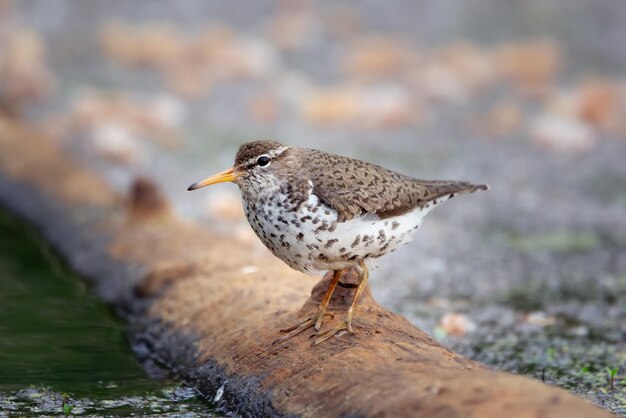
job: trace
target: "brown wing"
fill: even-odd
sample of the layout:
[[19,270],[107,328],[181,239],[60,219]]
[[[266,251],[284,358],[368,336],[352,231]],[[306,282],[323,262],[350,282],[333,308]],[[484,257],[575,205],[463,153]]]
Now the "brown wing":
[[313,191],[323,203],[337,211],[341,222],[364,214],[376,214],[383,219],[403,214],[419,206],[443,196],[485,190],[489,187],[456,181],[430,181],[418,180],[369,163],[315,150],[304,150],[303,173],[313,182]]

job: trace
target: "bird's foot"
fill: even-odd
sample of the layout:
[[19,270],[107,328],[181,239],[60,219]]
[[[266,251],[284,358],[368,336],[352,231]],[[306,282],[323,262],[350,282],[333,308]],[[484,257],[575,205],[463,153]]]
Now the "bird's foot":
[[329,329],[317,334],[317,337],[315,341],[315,345],[319,344],[329,339],[335,335],[339,332],[344,330],[354,335],[355,334],[351,323],[351,318],[346,317],[339,323],[335,325]]
[[276,344],[281,343],[295,336],[312,327],[314,327],[316,331],[319,331],[324,317],[328,316],[332,318],[335,316],[332,313],[319,310],[314,316],[309,317],[305,319],[299,323],[290,327],[280,330],[281,333],[285,333],[287,334],[275,340],[272,344]]

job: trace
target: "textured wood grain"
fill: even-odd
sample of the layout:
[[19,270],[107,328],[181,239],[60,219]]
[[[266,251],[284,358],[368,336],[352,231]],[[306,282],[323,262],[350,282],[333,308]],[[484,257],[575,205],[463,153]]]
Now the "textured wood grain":
[[[427,417],[610,417],[608,413],[565,392],[530,379],[489,370],[446,349],[401,317],[378,306],[368,293],[359,308],[355,323],[358,335],[336,337],[326,343],[315,347],[306,332],[282,344],[272,345],[278,330],[315,309],[325,285],[291,270],[267,254],[255,252],[246,244],[173,216],[155,187],[143,181],[136,185],[129,201],[111,190],[99,177],[70,160],[46,138],[32,134],[8,120],[0,120],[0,200],[38,225],[49,240],[56,244],[80,273],[88,275],[112,304],[124,311],[138,356],[148,364],[157,362],[168,366],[174,375],[191,383],[211,399],[219,386],[225,387],[221,405],[229,410],[248,415],[289,415],[313,417],[361,416],[374,417],[420,416]],[[345,309],[354,288],[340,285],[330,306],[335,312]]]

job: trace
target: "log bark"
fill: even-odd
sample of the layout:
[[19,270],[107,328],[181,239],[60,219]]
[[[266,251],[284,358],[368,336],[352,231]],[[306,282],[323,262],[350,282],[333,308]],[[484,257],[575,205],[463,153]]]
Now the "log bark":
[[[308,331],[284,343],[272,345],[280,330],[315,310],[329,277],[316,285],[316,280],[292,271],[270,255],[253,252],[249,244],[175,216],[153,183],[139,178],[128,197],[116,192],[103,179],[67,156],[55,141],[32,132],[12,120],[0,117],[0,201],[39,227],[46,238],[56,246],[76,271],[92,280],[97,292],[120,311],[128,322],[130,338],[140,360],[165,365],[173,375],[194,386],[211,400],[219,387],[224,389],[218,405],[240,415],[321,417],[332,416],[395,417],[400,416],[455,417],[608,417],[612,415],[564,391],[521,376],[493,371],[448,350],[401,317],[380,307],[366,291],[354,322],[357,336],[342,335],[315,346]],[[330,308],[338,313],[346,309],[354,288],[339,285]]]

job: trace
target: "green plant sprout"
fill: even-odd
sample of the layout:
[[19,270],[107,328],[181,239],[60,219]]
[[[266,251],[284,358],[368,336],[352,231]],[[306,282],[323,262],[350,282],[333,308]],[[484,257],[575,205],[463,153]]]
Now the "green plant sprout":
[[607,372],[609,378],[609,382],[610,390],[614,392],[614,387],[615,377],[617,376],[619,369],[617,368],[612,368],[606,367],[605,369]]

